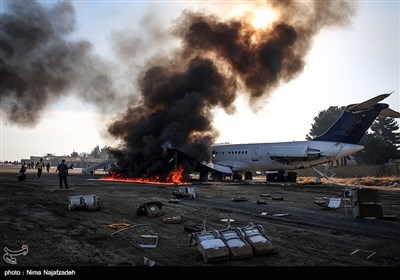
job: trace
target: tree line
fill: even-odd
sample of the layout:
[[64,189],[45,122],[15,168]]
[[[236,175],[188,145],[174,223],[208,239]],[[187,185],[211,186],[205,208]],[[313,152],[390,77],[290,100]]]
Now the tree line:
[[72,157],[81,157],[85,158],[90,156],[96,158],[107,158],[109,154],[108,155],[109,147],[107,146],[102,147],[104,148],[100,148],[98,144],[97,146],[94,147],[90,153],[83,152],[79,153],[75,151],[74,150],[71,154]]

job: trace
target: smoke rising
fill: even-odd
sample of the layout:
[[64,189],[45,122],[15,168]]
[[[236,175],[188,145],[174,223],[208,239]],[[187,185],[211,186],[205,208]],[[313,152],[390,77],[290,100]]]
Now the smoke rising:
[[2,109],[8,122],[26,127],[32,127],[40,121],[40,117],[47,106],[70,94],[74,94],[83,100],[94,104],[103,110],[115,97],[112,80],[108,73],[108,66],[97,56],[91,53],[91,44],[86,41],[73,41],[70,36],[75,27],[75,14],[72,4],[65,2],[57,3],[49,8],[44,7],[33,1],[11,1],[5,3],[6,9],[1,15],[0,44],[1,82],[0,86],[1,92],[0,99]]
[[[184,152],[195,161],[208,160],[209,148],[219,134],[211,126],[212,120],[211,109],[218,106],[231,113],[234,109],[233,104],[239,91],[247,93],[251,102],[264,98],[281,82],[289,81],[301,73],[305,64],[305,57],[315,35],[325,26],[346,24],[353,12],[353,7],[348,3],[332,3],[284,1],[274,1],[273,7],[280,16],[273,24],[261,30],[257,30],[244,18],[240,19],[222,20],[216,16],[198,12],[184,11],[174,27],[173,34],[181,40],[181,51],[176,53],[173,58],[161,59],[144,70],[139,79],[141,99],[127,111],[122,118],[109,126],[109,132],[124,141],[125,145],[122,149],[114,150],[114,154],[118,159],[119,172],[132,176],[158,176],[165,177],[171,168],[167,163],[171,155],[164,152],[165,143]],[[185,170],[190,173],[191,167],[186,162]]]
[[[132,91],[128,98],[122,100],[129,109],[108,127],[109,134],[122,141],[122,145],[111,152],[118,160],[117,172],[129,176],[166,177],[173,165],[170,161],[171,155],[165,147],[176,148],[187,154],[186,160],[180,159],[185,166],[186,172],[190,172],[197,161],[208,160],[210,146],[219,134],[212,126],[212,108],[222,108],[228,112],[234,112],[234,102],[238,93],[247,94],[250,106],[265,98],[282,83],[290,81],[301,73],[305,64],[305,58],[315,36],[323,28],[348,24],[355,9],[350,2],[328,1],[305,2],[301,1],[272,1],[264,3],[244,2],[255,11],[266,6],[276,13],[275,21],[262,28],[254,28],[247,13],[233,18],[221,17],[207,12],[183,11],[172,27],[173,40],[167,41],[163,26],[157,27],[157,20],[151,20],[155,13],[147,12],[145,22],[152,22],[149,27],[141,29],[152,42],[126,32],[113,32],[112,40],[121,60],[128,63],[118,68],[130,71],[122,77],[130,77],[127,88],[134,89],[132,80],[136,80],[137,89]],[[40,116],[43,110],[64,96],[71,94],[97,106],[102,110],[115,104],[117,95],[115,81],[110,74],[111,66],[94,53],[88,41],[71,39],[75,26],[75,11],[69,2],[61,2],[48,7],[42,6],[34,1],[9,1],[2,13],[0,45],[1,106],[8,122],[22,126],[33,126],[40,121]],[[180,42],[173,53],[166,53],[162,43]],[[153,56],[143,64],[142,59]],[[155,56],[155,50],[163,50]],[[233,2],[223,5],[237,5]]]

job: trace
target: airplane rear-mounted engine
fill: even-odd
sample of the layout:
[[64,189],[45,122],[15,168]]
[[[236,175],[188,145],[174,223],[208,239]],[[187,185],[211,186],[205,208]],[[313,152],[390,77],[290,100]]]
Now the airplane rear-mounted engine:
[[270,148],[269,154],[270,158],[279,162],[305,161],[309,161],[319,159],[321,156],[321,152],[320,150],[302,146],[274,146]]

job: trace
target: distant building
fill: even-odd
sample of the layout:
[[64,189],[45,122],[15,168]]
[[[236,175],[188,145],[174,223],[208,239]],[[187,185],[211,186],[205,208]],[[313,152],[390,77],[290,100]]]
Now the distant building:
[[56,156],[52,154],[48,154],[45,156],[30,156],[30,159],[21,159],[21,162],[28,161],[34,162],[35,165],[42,157],[45,164],[50,163],[51,167],[54,167],[61,163],[62,159],[65,159],[66,163],[68,166],[73,165],[74,168],[84,168],[94,164],[94,163],[98,163],[108,159],[103,157],[99,158],[95,158],[91,156],[83,157],[77,156],[79,157],[65,156]]

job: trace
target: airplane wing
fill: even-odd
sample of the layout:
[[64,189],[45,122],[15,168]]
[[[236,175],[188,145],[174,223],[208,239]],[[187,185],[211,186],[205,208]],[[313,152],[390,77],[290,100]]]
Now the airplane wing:
[[351,112],[359,111],[363,111],[369,109],[379,102],[391,95],[393,92],[390,93],[382,94],[363,102],[358,104],[356,104],[348,108],[347,107],[347,111],[353,111]]
[[203,162],[199,163],[202,165],[216,171],[228,174],[233,174],[233,172],[231,168],[227,166],[219,165],[221,164],[216,164],[209,162],[208,163],[203,161]]
[[379,116],[395,118],[400,118],[400,113],[389,108],[387,108],[381,111]]

